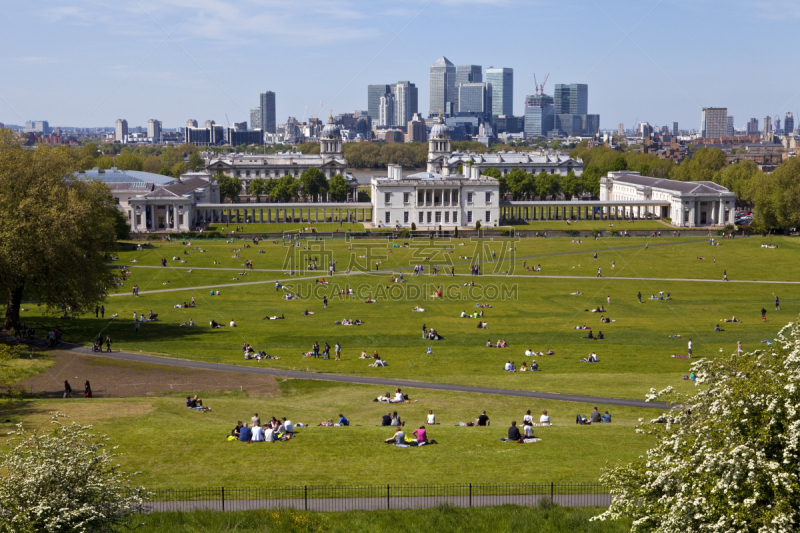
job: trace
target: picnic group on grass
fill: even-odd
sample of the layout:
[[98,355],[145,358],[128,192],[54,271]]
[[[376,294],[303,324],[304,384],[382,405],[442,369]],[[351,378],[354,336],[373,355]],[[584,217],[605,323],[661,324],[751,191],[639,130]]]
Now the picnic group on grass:
[[[261,419],[256,412],[251,418],[249,423],[245,423],[238,421],[237,425],[231,430],[228,440],[233,441],[237,440],[244,443],[286,441],[295,437],[294,432],[294,424],[284,416],[280,421],[274,417],[262,425]],[[299,423],[297,427],[302,427]]]

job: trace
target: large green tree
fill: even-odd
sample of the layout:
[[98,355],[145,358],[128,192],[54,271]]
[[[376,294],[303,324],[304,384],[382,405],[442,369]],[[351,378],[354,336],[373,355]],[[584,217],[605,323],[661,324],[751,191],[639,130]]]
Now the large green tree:
[[113,282],[113,274],[106,266],[106,254],[115,248],[115,207],[108,187],[101,182],[76,178],[77,161],[68,148],[49,148],[42,145],[34,151],[23,150],[8,129],[0,132],[0,289],[8,298],[4,327],[9,328],[18,320],[22,299],[34,300],[51,311],[68,308],[71,314],[80,314],[91,309],[105,298],[108,288]]
[[119,155],[115,158],[115,166],[121,170],[132,170],[139,171],[143,170],[145,158],[141,155],[130,152],[126,152]]
[[342,202],[346,201],[350,188],[346,179],[342,175],[338,174],[331,178],[329,186],[329,194],[332,199],[337,202]]
[[256,201],[259,202],[261,201],[261,196],[267,194],[267,181],[273,181],[271,180],[266,180],[262,178],[254,178],[250,183],[248,189],[248,193],[252,196],[256,196]]
[[297,197],[299,189],[299,184],[297,179],[290,175],[286,175],[276,180],[277,181],[270,195],[280,202],[288,202]]
[[673,167],[670,173],[670,178],[681,181],[712,181],[714,175],[726,165],[726,155],[720,150],[715,148],[701,147],[692,154],[691,158],[687,158],[682,161],[680,165]]
[[328,181],[323,172],[317,168],[311,167],[302,173],[300,177],[301,193],[312,200],[317,200],[318,196],[326,192],[329,186]]
[[221,199],[229,199],[234,202],[238,199],[241,189],[241,183],[240,178],[228,176],[224,174],[216,174],[216,179],[219,184]]
[[768,228],[783,229],[795,227],[800,227],[800,161],[796,158],[791,158],[780,165],[770,174],[758,173],[750,187],[750,197],[754,204],[755,221]]
[[191,171],[195,172],[203,170],[205,165],[204,159],[200,156],[198,152],[195,151],[190,154],[188,162],[188,167]]

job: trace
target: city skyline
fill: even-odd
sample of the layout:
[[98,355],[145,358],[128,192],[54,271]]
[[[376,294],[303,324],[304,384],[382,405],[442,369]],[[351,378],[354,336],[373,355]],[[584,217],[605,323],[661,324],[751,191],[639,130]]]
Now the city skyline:
[[[166,129],[183,127],[187,118],[211,119],[220,124],[248,121],[257,96],[267,88],[276,94],[276,119],[279,124],[291,115],[300,119],[367,108],[363,87],[380,81],[409,80],[419,88],[420,115],[428,116],[429,68],[442,55],[457,65],[498,65],[514,69],[513,115],[523,116],[525,96],[534,93],[533,74],[551,74],[544,93],[552,94],[555,83],[584,83],[592,86],[592,112],[600,115],[602,129],[615,128],[620,121],[630,130],[640,121],[665,126],[677,120],[684,129],[700,129],[701,108],[726,107],[741,130],[750,118],[797,113],[800,103],[793,72],[780,59],[743,50],[737,62],[783,72],[782,83],[760,86],[756,92],[724,67],[725,51],[713,46],[725,28],[747,27],[752,33],[782,33],[800,17],[800,8],[779,1],[638,4],[628,1],[609,6],[575,3],[585,9],[547,9],[538,34],[541,43],[553,42],[567,21],[599,43],[587,48],[583,39],[550,48],[534,58],[501,42],[458,38],[467,19],[502,25],[510,35],[527,27],[529,17],[542,18],[541,4],[514,0],[437,0],[427,3],[410,0],[401,7],[389,2],[344,1],[334,8],[320,1],[309,1],[301,8],[261,2],[194,4],[173,0],[157,3],[151,0],[130,5],[97,5],[76,2],[41,6],[26,3],[9,5],[5,38],[5,75],[0,82],[0,123],[22,125],[29,120],[48,120],[51,126],[113,127],[117,118],[126,117],[130,126],[145,126],[155,115]],[[275,51],[262,60],[249,52],[261,47]],[[658,47],[645,34],[671,36]],[[49,39],[25,39],[31,27]],[[703,21],[715,18],[715,32],[706,33]],[[240,32],[223,32],[224,24],[235,24]],[[92,50],[92,62],[74,50]],[[110,40],[119,38],[119,46],[106,46]],[[70,44],[53,47],[52,39]]]

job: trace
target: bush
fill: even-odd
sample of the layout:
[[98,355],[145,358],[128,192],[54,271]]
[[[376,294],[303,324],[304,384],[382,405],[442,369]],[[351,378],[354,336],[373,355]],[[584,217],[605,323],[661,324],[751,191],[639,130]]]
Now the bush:
[[610,231],[610,236],[614,237],[618,237],[621,235],[619,231],[615,229]]
[[411,224],[411,231],[415,231],[416,229],[416,225],[413,221]]
[[580,232],[576,230],[567,230],[567,235],[571,237],[578,237],[580,236]]
[[454,230],[454,237],[457,238],[458,238],[458,226],[456,226]]
[[409,238],[410,236],[410,231],[407,229],[402,229],[397,233],[397,237],[400,238]]
[[514,233],[514,229],[512,228],[503,228],[502,231],[502,235],[506,237],[510,237],[513,236]]
[[479,220],[477,220],[475,225],[475,229],[478,230],[480,230],[481,226],[481,221]]

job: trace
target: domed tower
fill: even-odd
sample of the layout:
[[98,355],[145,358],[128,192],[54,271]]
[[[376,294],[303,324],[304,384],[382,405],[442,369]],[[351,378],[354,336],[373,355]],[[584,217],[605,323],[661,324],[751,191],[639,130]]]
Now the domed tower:
[[343,153],[342,146],[341,129],[339,125],[335,124],[331,113],[326,125],[324,127],[320,136],[320,154],[323,156],[341,157]]
[[449,175],[449,168],[448,164],[451,153],[451,140],[448,127],[444,123],[440,113],[436,122],[431,129],[429,140],[429,149],[427,161],[427,171],[444,175]]

